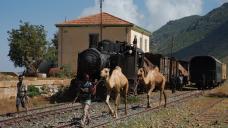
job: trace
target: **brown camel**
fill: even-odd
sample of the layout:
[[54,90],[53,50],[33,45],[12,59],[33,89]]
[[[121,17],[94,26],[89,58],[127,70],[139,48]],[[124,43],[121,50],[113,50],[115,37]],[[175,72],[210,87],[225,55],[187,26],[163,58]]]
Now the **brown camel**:
[[[106,68],[104,68],[101,72],[100,76],[104,78],[105,78],[107,91],[106,102],[107,106],[108,104],[109,109],[111,112],[114,118],[118,118],[117,114],[117,110],[119,105],[120,97],[120,91],[123,89],[125,101],[125,114],[127,114],[127,97],[128,89],[129,83],[128,85],[128,80],[124,74],[123,74],[121,69],[118,65],[112,72],[111,76],[110,73],[110,69]],[[112,90],[114,90],[115,94],[115,110],[114,112],[110,105],[109,102],[110,95]]]
[[159,105],[160,107],[162,97],[162,93],[164,95],[165,103],[164,107],[165,106],[166,108],[166,101],[167,97],[165,91],[164,92],[165,86],[166,81],[164,76],[160,73],[158,67],[154,67],[156,68],[145,69],[147,68],[140,68],[138,71],[138,75],[137,73],[140,84],[141,83],[148,88],[147,99],[148,100],[147,105],[148,108],[151,107],[150,104],[150,97],[152,93],[152,92],[155,88],[155,86],[159,88],[160,92],[160,98]]

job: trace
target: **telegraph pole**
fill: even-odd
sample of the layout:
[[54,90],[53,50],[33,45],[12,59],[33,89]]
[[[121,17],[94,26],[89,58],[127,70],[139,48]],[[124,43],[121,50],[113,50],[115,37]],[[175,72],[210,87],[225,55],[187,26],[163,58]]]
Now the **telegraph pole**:
[[102,5],[104,0],[100,0],[100,38],[101,42],[103,37],[102,36],[102,27],[103,29],[102,20]]
[[[171,43],[171,47],[170,60],[170,65],[169,72],[170,76],[169,74],[169,80],[170,80],[174,79],[172,78],[174,74],[174,71],[172,70],[173,68],[172,69],[173,65],[173,59],[174,61],[173,56],[173,48],[174,38],[172,35]],[[175,87],[173,87],[174,86],[176,85],[172,85],[172,94],[173,93],[175,92]],[[168,82],[172,82],[174,81],[170,81]]]
[[174,41],[174,37],[172,35],[171,46],[171,59],[173,56],[173,47]]

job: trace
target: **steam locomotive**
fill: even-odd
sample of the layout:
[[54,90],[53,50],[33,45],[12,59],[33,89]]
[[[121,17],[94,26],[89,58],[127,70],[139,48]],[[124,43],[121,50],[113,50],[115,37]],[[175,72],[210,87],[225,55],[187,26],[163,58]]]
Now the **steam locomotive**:
[[[107,67],[111,69],[111,70],[115,68],[116,66],[120,66],[121,67],[124,74],[125,74],[129,81],[129,88],[130,92],[135,93],[136,89],[137,89],[136,84],[137,86],[137,75],[136,75],[139,68],[143,67],[144,52],[140,49],[136,47],[136,43],[132,44],[132,45],[126,42],[122,42],[118,41],[114,42],[108,40],[104,40],[100,42],[99,42],[97,46],[89,48],[85,50],[78,54],[77,74],[77,78],[78,80],[82,80],[83,76],[85,73],[90,75],[90,79],[95,82],[95,79],[100,79],[100,72],[103,68]],[[96,94],[100,97],[104,97],[105,95],[104,93],[106,89],[103,85],[105,83],[101,83],[102,85],[97,86],[97,92]]]
[[[226,65],[222,63],[213,57],[209,56],[203,56],[193,57],[190,61],[190,65],[188,61],[183,61],[168,57],[160,54],[144,53],[141,49],[137,48],[137,42],[133,42],[133,45],[126,42],[122,42],[118,41],[114,42],[108,40],[104,40],[97,43],[97,46],[93,46],[85,50],[78,54],[77,75],[76,81],[81,81],[85,73],[90,75],[90,79],[93,81],[100,78],[100,72],[103,68],[107,67],[111,69],[111,71],[117,66],[121,67],[123,72],[129,80],[129,92],[134,94],[138,92],[137,73],[138,69],[147,66],[151,65],[159,67],[161,73],[166,77],[168,88],[172,88],[173,76],[177,79],[180,75],[184,76],[182,85],[186,85],[191,82],[196,84],[199,89],[204,88],[207,86],[214,86],[219,84],[226,80]],[[97,91],[96,96],[104,99],[106,95],[106,88],[102,82],[97,87]],[[182,89],[182,86],[176,88]]]

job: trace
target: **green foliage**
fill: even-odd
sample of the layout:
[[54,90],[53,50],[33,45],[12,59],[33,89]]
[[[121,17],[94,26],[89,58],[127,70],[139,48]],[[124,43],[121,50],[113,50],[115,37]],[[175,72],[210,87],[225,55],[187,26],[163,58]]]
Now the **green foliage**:
[[57,65],[58,57],[57,49],[53,47],[49,46],[47,49],[46,55],[44,57],[45,60],[50,61],[55,65]]
[[30,63],[32,61],[37,61],[43,58],[43,57],[45,53],[47,41],[46,40],[46,31],[44,30],[44,26],[40,25],[32,25],[27,22],[24,22],[20,21],[21,24],[20,24],[18,29],[13,29],[10,31],[8,31],[9,37],[8,36],[9,45],[10,49],[8,55],[9,56],[11,61],[13,61],[15,66],[18,67],[26,67],[26,61],[30,61],[27,63]]
[[64,65],[62,66],[61,67],[61,71],[57,73],[57,77],[63,78],[66,77],[71,77],[72,75],[71,69],[70,65]]
[[54,38],[52,39],[51,43],[55,49],[58,49],[58,32],[54,34]]
[[70,97],[69,93],[70,95],[69,91],[70,93],[69,87],[62,87],[64,86],[61,87],[58,89],[59,91],[53,95],[51,96],[50,100],[52,103],[56,102],[60,103],[58,102],[61,102],[73,101],[73,99],[74,98]]
[[46,59],[44,60],[50,61],[55,65],[57,65],[58,57],[58,33],[56,33],[55,32],[54,37],[51,41],[52,42],[48,44],[47,52],[46,53],[44,58]]
[[33,85],[29,86],[28,87],[28,96],[31,97],[37,96],[40,95],[39,89]]

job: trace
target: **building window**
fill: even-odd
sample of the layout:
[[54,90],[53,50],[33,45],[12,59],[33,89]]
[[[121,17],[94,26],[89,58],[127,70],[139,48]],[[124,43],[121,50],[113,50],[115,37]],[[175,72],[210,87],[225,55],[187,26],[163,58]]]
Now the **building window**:
[[133,41],[131,42],[133,42],[136,37],[136,39],[138,45],[137,35],[134,35]]
[[141,36],[140,39],[140,48],[143,49],[143,41]]
[[89,48],[97,47],[97,44],[99,40],[99,34],[95,33],[93,34],[89,34]]
[[147,46],[148,48],[147,43],[147,39],[145,39],[145,52],[147,52]]

